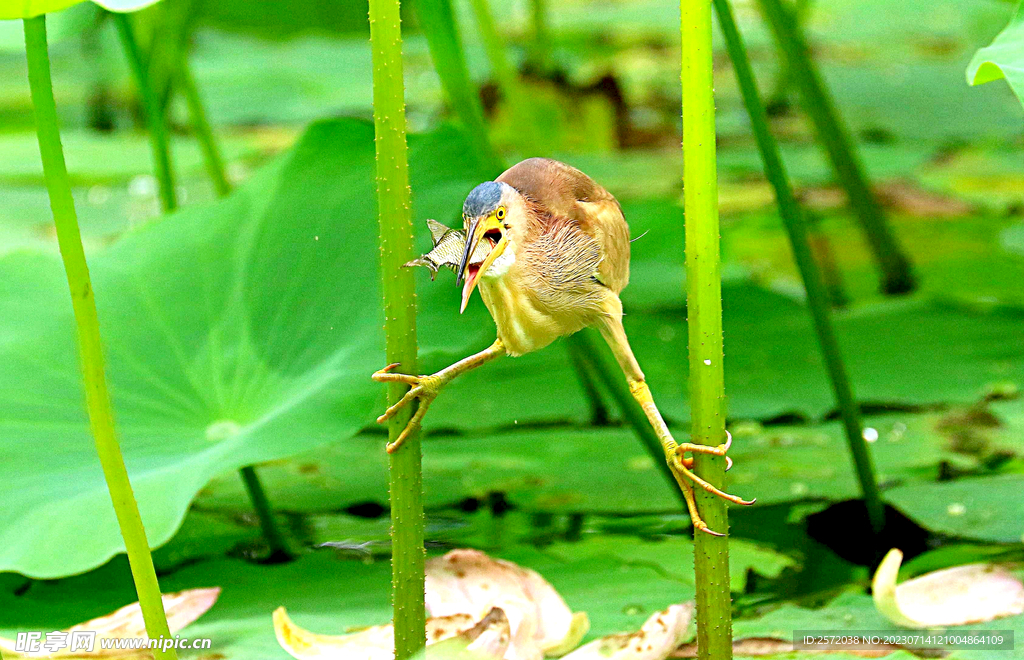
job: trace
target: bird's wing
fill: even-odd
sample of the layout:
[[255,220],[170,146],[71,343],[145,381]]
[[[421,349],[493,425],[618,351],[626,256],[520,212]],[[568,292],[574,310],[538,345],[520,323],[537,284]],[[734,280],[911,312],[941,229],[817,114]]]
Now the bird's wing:
[[562,219],[569,219],[583,232],[598,242],[600,258],[595,275],[600,282],[618,294],[628,284],[629,270],[629,229],[617,200],[606,190],[581,171],[556,160],[541,158],[532,158],[522,161],[505,172],[496,180],[511,186],[546,211],[552,223],[560,224]]

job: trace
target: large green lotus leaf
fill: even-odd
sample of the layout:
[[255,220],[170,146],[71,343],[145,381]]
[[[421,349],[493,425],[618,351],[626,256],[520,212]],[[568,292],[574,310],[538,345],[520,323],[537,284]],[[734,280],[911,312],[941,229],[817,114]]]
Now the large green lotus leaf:
[[[432,509],[451,507],[470,497],[485,500],[489,493],[502,492],[512,505],[529,512],[632,514],[678,512],[681,506],[674,486],[668,485],[657,465],[627,428],[561,428],[557,429],[479,430],[470,437],[452,434],[428,436],[423,443],[425,504]],[[832,422],[818,426],[735,425],[732,453],[735,463],[727,478],[731,493],[759,499],[756,507],[805,500],[835,501],[859,497],[859,488],[840,423]],[[977,470],[986,453],[977,453],[981,442],[990,450],[1024,455],[1024,443],[1018,425],[976,429],[969,447],[956,445],[957,438],[972,427],[953,427],[939,414],[900,413],[866,418],[865,424],[879,433],[871,448],[880,482],[887,487],[935,482],[943,460],[966,470]],[[262,467],[260,473],[277,506],[284,510],[326,512],[364,502],[387,503],[386,458],[375,450],[381,440],[365,435],[346,442],[336,442],[291,460]],[[239,512],[248,506],[243,488],[235,475],[224,475],[203,491],[198,501],[203,508]],[[684,429],[675,428],[677,438],[685,438]]]
[[909,484],[886,493],[886,499],[923,527],[952,536],[998,542],[1015,543],[1024,542],[1024,510],[1020,504],[1020,495],[1024,486],[1024,474],[1006,474],[936,483]]
[[[0,5],[0,19],[18,19],[29,18],[61,10],[76,4],[83,0],[1,0]],[[159,1],[160,0],[92,0],[97,4],[111,11],[118,12],[132,12],[142,9]]]
[[[345,438],[372,421],[382,405],[382,390],[367,378],[383,361],[379,313],[372,126],[352,120],[314,125],[295,148],[222,203],[187,210],[140,228],[91,261],[113,399],[125,457],[151,543],[166,542],[180,522],[191,499],[213,476],[246,465],[299,453],[332,439]],[[0,497],[0,568],[43,578],[69,574],[97,566],[123,546],[86,425],[71,314],[60,262],[54,255],[19,253],[0,260],[0,422],[6,477]],[[479,180],[457,134],[413,140],[414,182],[419,210],[438,212]],[[430,347],[430,328],[443,326],[424,314],[425,346]],[[380,445],[363,445],[374,454]]]
[[1007,26],[995,38],[989,46],[979,49],[970,62],[966,72],[967,80],[970,85],[977,85],[1005,78],[1020,101],[1024,104],[1024,5],[1021,5]]
[[[692,539],[681,537],[668,537],[657,540],[644,540],[633,537],[616,535],[591,535],[576,543],[564,542],[545,547],[545,552],[568,561],[575,560],[591,561],[600,557],[611,557],[626,565],[646,566],[655,567],[664,574],[696,589],[693,555],[694,545]],[[785,568],[794,566],[798,563],[787,556],[742,539],[730,538],[729,543],[730,590],[743,593],[748,581],[748,571],[754,571],[765,577],[774,578],[779,576]]]

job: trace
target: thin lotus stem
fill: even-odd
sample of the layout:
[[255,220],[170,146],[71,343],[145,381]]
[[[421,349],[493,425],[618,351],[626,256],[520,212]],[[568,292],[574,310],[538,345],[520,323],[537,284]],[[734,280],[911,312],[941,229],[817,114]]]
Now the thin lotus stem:
[[807,294],[807,299],[825,364],[842,417],[846,434],[872,527],[876,533],[882,530],[885,516],[869,449],[864,439],[860,414],[830,319],[827,295],[820,271],[812,253],[802,212],[795,198],[776,142],[770,132],[766,111],[758,93],[756,81],[742,37],[737,28],[728,0],[713,0],[755,136],[764,165],[764,171],[775,191],[778,205]]
[[157,97],[150,83],[148,72],[135,36],[130,14],[112,13],[113,17],[134,79],[144,106],[155,170],[163,212],[173,211],[177,206],[165,118]]
[[[415,284],[412,270],[401,267],[414,257],[408,170],[399,0],[370,0],[369,9],[373,71],[373,95],[381,256],[387,363],[400,363],[406,373],[416,373],[417,354]],[[419,434],[414,432],[399,448],[389,454],[395,654],[396,660],[405,660],[425,646],[424,575],[424,520],[422,495],[421,450]],[[411,407],[406,407],[388,421],[389,440],[394,443],[410,419]],[[388,404],[393,405],[401,399],[408,387],[398,382],[388,384]]]
[[[717,178],[715,143],[716,139],[713,85],[711,4],[705,0],[681,0],[682,62],[681,74],[684,174],[685,251],[686,260],[691,443],[715,446],[725,443],[724,375]],[[731,608],[727,537],[697,533],[695,537],[695,561],[698,657],[702,660],[727,660],[732,657]],[[709,528],[725,534],[728,529],[725,501],[699,488],[694,490],[699,513]],[[717,488],[724,484],[726,461],[724,457],[694,453],[694,473]]]
[[834,309],[846,307],[849,301],[843,282],[843,277],[836,260],[830,239],[820,226],[820,219],[805,210],[803,218],[811,248],[814,261],[819,265],[825,287],[826,295],[830,307]]
[[488,168],[495,171],[495,176],[506,168],[490,140],[484,115],[484,110],[476,87],[470,77],[460,36],[457,20],[450,0],[419,0],[415,5],[421,29],[426,37],[431,56],[450,107],[454,111],[473,137],[475,144],[480,148]]
[[224,162],[214,136],[189,64],[186,50],[182,48],[177,58],[176,77],[177,87],[184,97],[188,107],[193,130],[202,148],[205,166],[216,191],[219,196],[227,195],[231,190],[231,186],[226,176]]
[[814,64],[807,42],[797,21],[790,10],[779,0],[759,0],[759,4],[781,50],[785,53],[791,74],[801,90],[804,108],[810,118],[842,185],[845,189],[869,246],[882,274],[881,290],[888,294],[899,294],[911,292],[916,286],[911,264],[890,228],[885,214],[872,191],[854,145],[845,127],[840,120],[838,111]]
[[533,29],[533,40],[531,44],[531,58],[539,73],[546,73],[551,68],[551,43],[548,19],[548,0],[531,0],[530,4]]
[[287,561],[293,556],[288,547],[287,541],[274,519],[272,510],[264,489],[253,466],[246,466],[239,471],[247,492],[259,519],[262,533],[271,551],[267,561],[274,563]]
[[596,386],[594,375],[600,378],[601,374],[588,358],[587,353],[589,349],[584,346],[586,339],[576,339],[574,334],[573,340],[566,343],[571,363],[584,394],[590,405],[590,423],[594,426],[606,426],[609,422],[609,413]]
[[[148,636],[152,639],[171,638],[145,531],[116,436],[112,409],[106,382],[97,313],[61,143],[51,80],[47,46],[45,15],[24,20],[29,80],[42,162],[61,254],[67,276],[76,323],[78,344],[91,430],[125,546]],[[156,660],[176,660],[176,651],[157,648],[152,651]]]
[[470,0],[484,47],[494,75],[501,93],[522,136],[520,141],[525,150],[535,152],[542,151],[544,139],[536,125],[533,113],[520,83],[516,70],[507,56],[504,40],[498,31],[488,0]]
[[[769,105],[773,103],[778,104],[786,103],[793,81],[792,70],[784,53],[776,77],[773,90],[769,95]],[[795,20],[802,26],[810,10],[812,5],[812,0],[795,0],[793,7],[793,12]]]
[[620,370],[604,347],[604,342],[595,340],[594,329],[585,329],[568,338],[576,344],[572,351],[590,367],[590,371],[596,374],[615,402],[626,421],[633,429],[644,448],[654,461],[685,509],[686,502],[682,492],[676,485],[676,479],[665,459],[665,450],[659,438],[652,427],[640,405],[631,393],[629,387]]

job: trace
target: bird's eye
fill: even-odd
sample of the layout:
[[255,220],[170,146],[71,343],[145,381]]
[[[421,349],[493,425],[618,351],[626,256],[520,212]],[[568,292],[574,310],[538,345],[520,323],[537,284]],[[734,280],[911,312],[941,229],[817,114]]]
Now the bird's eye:
[[496,210],[495,216],[499,221],[504,219],[506,214],[506,209],[502,206]]

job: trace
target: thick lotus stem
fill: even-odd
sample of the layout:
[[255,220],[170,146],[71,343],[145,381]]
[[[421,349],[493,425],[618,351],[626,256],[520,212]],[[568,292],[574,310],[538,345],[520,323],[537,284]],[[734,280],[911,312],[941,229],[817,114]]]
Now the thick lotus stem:
[[[373,95],[382,276],[387,363],[400,363],[408,373],[417,373],[416,309],[413,271],[401,266],[414,258],[408,170],[399,0],[370,0],[369,11],[373,68]],[[419,434],[412,433],[397,450],[389,454],[395,646],[396,660],[406,660],[425,645],[424,574],[424,518],[422,500],[421,452]],[[405,428],[410,418],[411,407],[406,407],[389,419],[389,438],[393,443]],[[388,402],[392,405],[401,400],[408,386],[396,380],[388,384]]]
[[[716,137],[713,93],[711,4],[705,0],[681,0],[684,191],[690,405],[691,409],[691,443],[712,446],[725,444],[724,379],[718,205],[715,142]],[[732,657],[730,588],[727,537],[697,533],[695,537],[695,555],[698,657],[702,660],[726,660]],[[711,530],[724,534],[728,529],[726,505],[722,499],[702,489],[694,489],[700,516]],[[726,466],[726,458],[709,454],[694,453],[694,473],[717,488],[723,485]]]

